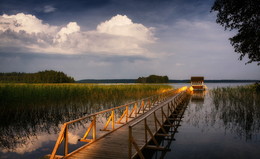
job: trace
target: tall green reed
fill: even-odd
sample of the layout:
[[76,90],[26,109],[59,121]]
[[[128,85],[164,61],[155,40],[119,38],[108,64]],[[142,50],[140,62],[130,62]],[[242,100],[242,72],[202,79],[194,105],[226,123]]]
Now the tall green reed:
[[[18,144],[22,144],[22,141],[16,139],[20,137],[30,136],[37,132],[57,133],[59,130],[59,124],[71,120],[78,118],[86,114],[88,114],[124,104],[128,102],[133,101],[160,93],[173,88],[171,86],[163,85],[143,85],[139,84],[135,85],[110,85],[76,84],[0,84],[0,147],[6,147],[11,148]],[[11,137],[14,140],[10,140]]]
[[248,86],[227,87],[221,88],[217,88],[213,89],[210,93],[215,107],[218,112],[220,112],[219,115],[223,122],[226,127],[230,128],[242,137],[246,137],[246,139],[251,139],[253,134],[260,131],[260,92],[257,90],[255,85],[246,85]]
[[[79,84],[0,84],[0,103],[1,107],[5,105],[18,107],[23,105],[24,106],[29,106],[37,104],[46,103],[73,101],[82,101],[89,102],[98,103],[102,101],[111,101],[123,99],[135,100],[149,96],[157,93],[163,90],[168,90],[172,88],[167,85],[101,85]],[[119,104],[118,102],[114,104]]]

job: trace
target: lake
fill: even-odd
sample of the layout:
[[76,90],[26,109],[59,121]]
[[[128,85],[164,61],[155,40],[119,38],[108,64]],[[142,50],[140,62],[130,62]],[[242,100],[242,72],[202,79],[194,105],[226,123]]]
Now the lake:
[[[217,108],[209,91],[203,93],[195,94],[192,96],[185,112],[183,120],[174,137],[176,141],[169,141],[171,151],[164,154],[164,158],[225,158],[258,158],[260,155],[260,135],[259,131],[260,123],[258,116],[251,119],[255,126],[247,128],[247,124],[251,124],[238,119],[245,119],[243,118],[235,118],[236,121],[232,120],[233,116],[227,116],[230,114],[225,114],[225,109]],[[50,154],[54,146],[61,126],[59,121],[66,120],[53,117],[54,116],[41,116],[41,112],[34,111],[24,115],[27,121],[20,122],[13,125],[11,130],[6,131],[5,129],[7,122],[1,121],[0,130],[1,130],[0,149],[0,158],[40,158],[47,154]],[[71,133],[72,139],[70,142],[70,146],[73,150],[85,143],[76,144],[79,137],[79,134],[84,133],[84,127],[80,125],[77,125],[75,131]],[[213,88],[230,86],[245,85],[245,83],[213,83],[211,84],[206,84],[209,90]],[[155,152],[153,158],[159,158],[162,156],[162,152]],[[176,88],[190,84],[185,83],[183,84],[170,84]],[[39,117],[39,121],[29,119],[34,117],[31,113],[37,114]],[[95,103],[95,108],[89,108],[88,112],[95,112],[96,106]],[[71,118],[79,116],[76,114],[67,114]],[[61,113],[57,110],[46,110],[48,115],[48,111],[57,111],[57,113]],[[161,144],[167,144],[168,141],[165,141]],[[251,111],[252,115],[253,114],[258,112]],[[259,124],[257,128],[254,124]],[[45,120],[40,119],[45,117]]]
[[[164,147],[168,144],[171,151],[165,152],[156,151],[153,157],[155,159],[163,158],[168,159],[220,159],[224,158],[231,159],[259,159],[260,153],[260,103],[255,103],[256,107],[254,109],[244,108],[246,112],[242,112],[233,105],[228,103],[225,105],[214,103],[212,95],[208,91],[204,93],[199,92],[192,95],[189,103],[185,111],[181,124],[178,128],[178,132],[174,136],[175,141],[170,141],[166,140],[161,143]],[[242,84],[207,84],[209,89],[221,87],[241,85]]]

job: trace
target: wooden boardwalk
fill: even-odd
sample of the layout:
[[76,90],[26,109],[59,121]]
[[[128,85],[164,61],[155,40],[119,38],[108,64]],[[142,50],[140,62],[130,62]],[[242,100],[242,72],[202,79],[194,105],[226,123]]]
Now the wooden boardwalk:
[[[65,157],[70,159],[74,158],[79,159],[83,158],[86,159],[115,159],[115,158],[119,159],[134,158],[137,156],[143,158],[141,151],[145,148],[162,149],[155,140],[155,136],[165,136],[169,135],[165,131],[165,126],[172,127],[174,126],[170,120],[178,120],[178,111],[183,103],[187,95],[186,91],[181,91],[183,92],[178,93],[173,96],[169,97],[162,102],[155,104],[151,109],[147,111],[143,110],[143,114],[138,116],[132,120],[124,124],[120,127],[109,133],[103,137],[92,142],[69,154]],[[131,132],[128,131],[131,127]]]

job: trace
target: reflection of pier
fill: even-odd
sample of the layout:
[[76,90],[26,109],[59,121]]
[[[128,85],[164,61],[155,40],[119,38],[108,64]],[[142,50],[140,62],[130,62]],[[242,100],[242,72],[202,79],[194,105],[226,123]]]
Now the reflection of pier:
[[175,141],[175,134],[178,133],[178,129],[181,125],[180,124],[184,115],[184,113],[186,109],[189,102],[189,100],[185,100],[182,104],[178,106],[176,110],[174,112],[169,119],[174,118],[174,120],[166,121],[172,125],[173,126],[168,126],[167,128],[167,124],[164,124],[164,126],[166,126],[165,130],[169,133],[168,134],[166,137],[162,136],[163,137],[158,136],[156,139],[160,142],[160,146],[164,147],[164,149],[155,151],[150,149],[146,149],[144,150],[145,156],[145,158],[160,158],[160,159],[164,158],[166,154],[170,151],[171,151],[171,148],[170,148],[173,141]]
[[[160,145],[158,141],[158,137],[169,137],[173,135],[169,134],[167,130],[176,131],[181,118],[180,114],[184,115],[182,106],[187,96],[187,88],[184,87],[179,89],[163,93],[162,94],[147,98],[141,101],[132,103],[96,113],[70,122],[64,123],[50,158],[59,158],[63,157],[70,158],[133,158],[139,156],[139,158],[145,158],[144,149],[165,150],[168,148]],[[69,145],[68,141],[70,140],[69,129],[73,127],[76,123],[84,124],[87,122],[88,127],[85,133],[79,141],[86,142],[87,144],[75,151],[69,153]],[[97,118],[108,116],[104,126],[103,127]],[[64,156],[56,155],[59,150],[59,147],[63,147]],[[108,133],[100,133],[104,131]]]
[[205,97],[206,91],[202,90],[193,90],[191,93],[192,97],[191,95],[191,102],[198,103],[204,103],[204,99]]

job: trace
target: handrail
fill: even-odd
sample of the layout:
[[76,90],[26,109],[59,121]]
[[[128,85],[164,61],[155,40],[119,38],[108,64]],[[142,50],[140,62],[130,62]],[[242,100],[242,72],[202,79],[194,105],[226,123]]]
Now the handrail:
[[[168,117],[163,110],[165,106],[169,106],[167,107],[168,113],[169,111],[172,113],[175,111],[180,102],[184,99],[186,94],[185,92],[190,91],[186,88],[188,87],[183,87],[179,89],[181,92],[173,97],[172,96],[171,101],[161,105],[161,106],[155,108],[151,111],[150,111],[141,117],[139,118],[128,126],[128,138],[129,136],[128,143],[128,158],[131,159],[132,159],[132,156],[139,155],[139,158],[143,158],[144,159],[144,157],[141,151],[142,148],[148,145],[148,141],[153,140],[154,144],[156,145],[155,149],[162,149],[159,145],[157,141],[154,137],[155,133],[160,129],[165,133],[160,135],[167,135],[165,130],[163,126],[163,123],[167,120],[169,124],[170,122],[168,118]],[[143,140],[144,142],[141,148],[139,148],[138,144],[137,144],[133,135],[133,127],[141,123],[143,120],[144,122],[144,127],[145,139]],[[153,113],[154,117],[155,131],[154,134],[149,127],[152,126],[147,124],[147,118],[151,116]],[[162,113],[161,115],[162,121],[160,122],[156,114],[156,110],[157,112],[160,108]],[[133,155],[132,154],[132,144],[137,152]],[[149,134],[151,138],[149,139],[148,138],[148,134]]]
[[[67,122],[64,123],[62,127],[57,140],[54,147],[51,156],[50,154],[50,159],[54,159],[56,155],[58,149],[64,140],[64,156],[58,156],[61,157],[66,157],[72,154],[73,152],[69,153],[68,148],[68,125],[87,119],[91,119],[91,122],[89,126],[84,135],[79,141],[87,142],[87,144],[89,144],[103,137],[109,133],[107,133],[97,138],[97,128],[96,124],[97,119],[96,118],[98,115],[111,112],[111,114],[107,120],[106,124],[105,124],[103,129],[99,130],[102,131],[110,131],[110,132],[115,130],[115,124],[124,124],[128,123],[131,119],[133,114],[135,118],[136,117],[140,115],[138,114],[144,114],[146,110],[150,110],[153,107],[158,103],[160,103],[167,99],[168,97],[181,90],[179,89],[174,89],[169,91],[148,97],[140,100],[116,107],[105,110],[88,115],[84,117]],[[121,109],[124,108],[125,110],[122,114],[118,121],[115,121],[115,110],[117,110]],[[91,139],[87,138],[89,134],[92,130],[92,137]],[[111,124],[112,130],[108,130],[107,127],[108,127],[111,122]],[[125,119],[124,123],[121,120]]]
[[[161,107],[156,107],[156,109],[153,109],[155,110],[148,112],[150,113],[147,113],[136,121],[130,124],[129,127],[132,127],[136,125],[152,114],[156,111],[162,107],[166,106],[164,105],[159,106]],[[174,100],[179,96],[183,94],[180,93],[176,95],[173,97],[173,101]]]
[[152,99],[154,97],[158,97],[158,96],[166,94],[173,91],[177,91],[179,89],[175,89],[162,93],[148,97],[135,101],[119,106],[112,108],[108,109],[98,112],[88,115],[84,117],[80,118],[67,122],[63,123],[65,124],[69,124],[77,122],[81,120],[83,120],[87,118],[89,118],[93,116],[101,114],[117,109],[125,107],[129,105],[131,105],[137,103],[141,101]]

